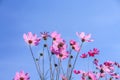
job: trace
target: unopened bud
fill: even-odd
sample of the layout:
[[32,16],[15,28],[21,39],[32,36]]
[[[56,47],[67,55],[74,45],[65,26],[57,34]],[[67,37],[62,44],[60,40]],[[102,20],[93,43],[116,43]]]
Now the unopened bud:
[[40,56],[43,56],[43,53],[40,53]]

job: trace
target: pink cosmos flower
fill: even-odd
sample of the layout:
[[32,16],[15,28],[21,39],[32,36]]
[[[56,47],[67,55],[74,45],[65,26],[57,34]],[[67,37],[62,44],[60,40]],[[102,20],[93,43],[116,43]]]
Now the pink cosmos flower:
[[76,74],[80,74],[80,72],[81,71],[77,70],[72,71]]
[[66,43],[64,42],[66,41],[61,38],[59,38],[59,39],[53,42],[53,47],[57,50],[58,50],[64,49],[64,51],[67,47]]
[[98,70],[99,68],[100,72],[101,73],[111,73],[112,71],[109,67],[104,65],[99,65],[101,66],[96,66]]
[[76,41],[72,40],[70,40],[70,45],[75,45],[76,43]]
[[52,46],[51,45],[50,50],[52,54],[56,54],[56,55],[60,53],[58,50],[57,50]]
[[79,57],[83,58],[87,58],[88,54],[84,53]]
[[108,73],[114,72],[114,62],[110,61],[106,61],[105,63],[104,61],[104,66],[105,66],[111,71]]
[[[62,41],[56,41],[53,43],[53,47],[52,48],[56,51],[55,54],[56,54],[57,58],[61,59],[62,60],[68,58],[69,55],[69,52],[67,51],[67,45],[65,44],[65,41],[63,40]],[[57,53],[56,53],[57,52]]]
[[74,50],[78,52],[80,51],[80,47],[78,43],[76,41],[72,40],[70,40],[70,44],[73,50]]
[[[81,79],[82,80],[88,80],[89,79],[90,80],[98,80],[96,76],[93,72],[89,71],[90,72],[80,71],[80,74],[82,74]],[[89,78],[87,79],[85,78]]]
[[29,74],[28,73],[24,73],[24,71],[19,71],[21,72],[17,72],[13,80],[30,80]]
[[93,48],[95,49],[89,51],[88,53],[90,57],[94,57],[95,55],[99,54],[99,50],[97,48]]
[[67,46],[64,40],[60,38],[59,40],[54,41],[51,47],[50,48],[50,49],[53,54],[57,54],[56,55],[67,51],[66,48],[67,50]]
[[97,80],[96,75],[92,72],[88,72],[87,74],[89,79],[92,80]]
[[69,52],[67,50],[67,46],[65,42],[62,38],[58,38],[60,39],[55,39],[57,40],[53,41],[53,43],[50,49],[52,53],[56,55],[56,57],[62,60],[67,58],[69,56]]
[[54,41],[62,37],[61,36],[61,35],[55,31],[51,33],[51,36]]
[[47,33],[49,32],[44,32],[42,33],[41,31],[41,37],[45,40],[47,40],[48,36],[49,37],[51,36]]
[[79,33],[77,32],[76,31],[76,35],[80,38],[82,42],[92,42],[94,40],[90,39],[91,38],[91,34],[86,34],[86,36],[84,32]]
[[36,34],[32,34],[32,32],[28,32],[28,34],[24,34],[23,37],[25,41],[27,44],[37,46],[39,44],[40,38],[38,38]]
[[104,62],[104,65],[107,66],[112,67],[114,64],[115,63],[111,61],[108,61]]
[[58,58],[62,60],[66,59],[67,57],[68,59],[69,53],[68,51],[62,51],[61,53],[56,55],[57,57]]

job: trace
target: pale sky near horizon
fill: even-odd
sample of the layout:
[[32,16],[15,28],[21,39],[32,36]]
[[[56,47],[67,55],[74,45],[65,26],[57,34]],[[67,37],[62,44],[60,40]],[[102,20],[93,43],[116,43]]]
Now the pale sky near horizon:
[[[57,31],[61,33],[62,37],[66,39],[67,40],[74,39],[78,40],[75,33],[84,31],[84,32],[93,34],[92,35],[92,37],[95,41],[91,43],[86,43],[84,47],[85,52],[86,52],[90,49],[96,47],[100,49],[100,54],[98,57],[101,61],[108,60],[118,61],[120,64],[120,11],[120,1],[118,0],[0,0],[0,37],[1,35],[0,42],[1,46],[0,47],[0,80],[12,80],[16,72],[17,71],[24,70],[25,72],[29,72],[31,77],[31,80],[38,80],[38,77],[36,72],[35,69],[34,63],[32,61],[30,53],[29,55],[29,50],[23,39],[23,33],[26,33],[30,31],[39,34],[40,32],[49,31],[47,32]],[[76,79],[79,80],[81,79]]]

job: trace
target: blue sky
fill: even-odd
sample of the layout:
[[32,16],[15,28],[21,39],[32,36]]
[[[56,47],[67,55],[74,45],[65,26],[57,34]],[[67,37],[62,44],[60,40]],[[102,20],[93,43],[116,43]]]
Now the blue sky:
[[29,54],[29,50],[22,37],[24,32],[25,33],[31,31],[31,32],[39,34],[39,32],[49,31],[49,32],[53,31],[57,31],[63,35],[61,36],[67,40],[74,39],[78,39],[75,34],[75,32],[79,32],[83,31],[87,33],[91,33],[95,41],[89,44],[85,44],[84,48],[85,52],[91,48],[95,47],[99,48],[101,52],[98,58],[102,60],[101,61],[107,60],[111,60],[120,62],[120,57],[119,59],[120,53],[120,35],[119,37],[120,31],[120,1],[118,0],[0,0],[0,38],[0,45],[1,43],[0,50],[0,80],[11,80],[14,75],[16,71],[25,70],[25,71],[30,73],[31,77],[31,80],[37,80],[37,73],[36,73],[34,64],[32,62],[31,55]]

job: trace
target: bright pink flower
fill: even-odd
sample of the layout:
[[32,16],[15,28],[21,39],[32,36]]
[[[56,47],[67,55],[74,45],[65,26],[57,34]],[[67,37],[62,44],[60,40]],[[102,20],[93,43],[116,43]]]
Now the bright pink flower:
[[17,72],[13,80],[30,80],[29,74],[28,73],[24,73],[24,71],[19,71],[21,72]]
[[81,71],[77,70],[72,71],[76,74],[80,74],[80,72]]
[[89,51],[88,53],[90,57],[94,57],[95,55],[99,54],[99,50],[97,48],[93,48],[95,49]]
[[88,54],[84,53],[79,57],[83,58],[87,58]]
[[72,40],[70,40],[70,44],[73,50],[74,50],[78,52],[80,51],[80,47],[78,43],[76,41]]
[[54,41],[62,37],[61,36],[61,35],[55,31],[51,33],[51,36]]
[[104,62],[104,65],[110,67],[112,67],[114,64],[115,63],[111,61],[108,61]]
[[76,35],[80,38],[82,42],[92,42],[94,40],[90,39],[91,38],[91,34],[84,35],[86,34],[83,32],[80,33],[76,32]]
[[27,44],[37,46],[39,44],[40,38],[38,38],[36,34],[32,34],[32,32],[28,32],[28,34],[24,34],[23,37],[25,41]]

